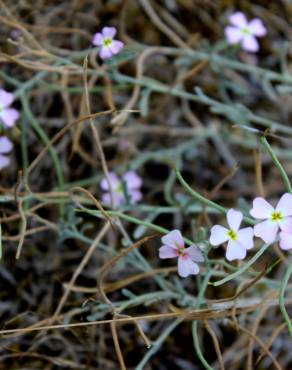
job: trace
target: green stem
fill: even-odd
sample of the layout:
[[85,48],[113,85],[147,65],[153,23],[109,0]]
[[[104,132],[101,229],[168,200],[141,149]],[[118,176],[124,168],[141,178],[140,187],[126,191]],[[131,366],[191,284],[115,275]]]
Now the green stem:
[[[23,110],[27,119],[30,123],[33,128],[45,145],[47,145],[50,141],[46,133],[39,124],[33,115],[30,109],[29,105],[28,100],[25,93],[20,94],[21,103],[22,101]],[[57,177],[60,190],[62,191],[64,187],[64,179],[61,164],[58,157],[56,150],[52,147],[50,147],[49,150],[56,172]],[[63,204],[60,204],[60,208],[61,216],[65,215],[64,214],[64,208]]]
[[[206,198],[191,188],[186,182],[183,178],[180,172],[176,169],[175,171],[177,177],[181,184],[194,198],[198,200],[202,203],[219,211],[220,213],[225,214],[228,212],[228,209],[219,205],[216,203]],[[256,223],[254,220],[248,217],[244,216],[243,219],[245,222],[251,225],[255,225]]]
[[214,286],[219,286],[224,284],[227,282],[236,278],[247,270],[252,264],[256,262],[259,257],[265,252],[270,245],[271,244],[264,244],[260,250],[244,265],[239,269],[235,272],[222,279],[209,284],[213,285]]
[[292,322],[289,316],[285,307],[285,301],[284,299],[285,291],[287,287],[290,277],[292,273],[292,263],[291,261],[288,268],[286,271],[281,284],[279,298],[279,303],[280,309],[285,320],[287,324],[290,335],[292,336]]
[[[106,211],[107,215],[120,218],[126,220],[135,224],[142,225],[148,228],[156,231],[163,234],[167,234],[171,231],[167,229],[146,221],[142,221],[134,217],[130,216],[118,211]],[[76,211],[80,212],[84,212],[92,215],[98,217],[103,217],[102,213],[99,211],[92,210],[86,209],[77,209]],[[194,242],[189,239],[185,238],[183,238],[186,243],[190,245],[194,245]]]
[[[203,365],[207,370],[212,370],[212,368],[208,363],[205,358],[201,350],[199,341],[198,332],[198,321],[193,321],[192,326],[192,333],[194,346],[198,357]],[[201,287],[199,292],[198,299],[196,305],[196,309],[200,308],[201,303],[208,285],[209,280],[212,274],[212,270],[209,270],[207,274],[205,276]]]
[[286,188],[289,193],[292,193],[292,188],[287,174],[284,169],[282,165],[279,161],[274,151],[268,142],[265,136],[262,136],[260,140],[264,147],[266,148],[270,155],[275,165],[279,171]]

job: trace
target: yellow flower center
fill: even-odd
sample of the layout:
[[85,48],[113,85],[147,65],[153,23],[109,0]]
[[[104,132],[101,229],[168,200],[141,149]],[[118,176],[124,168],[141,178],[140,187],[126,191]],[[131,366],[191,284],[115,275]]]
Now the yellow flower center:
[[179,256],[180,255],[184,255],[185,249],[185,247],[181,247],[178,243],[175,243],[175,244],[177,248]]
[[122,182],[120,182],[115,189],[116,192],[119,193],[123,193],[123,186]]
[[110,38],[105,38],[103,41],[103,45],[107,47],[111,45],[112,43],[112,39]]
[[241,29],[242,33],[245,35],[251,35],[251,34],[250,30],[246,27],[245,27]]
[[229,230],[227,234],[230,239],[235,241],[236,239],[237,241],[237,233],[233,230]]
[[272,213],[271,217],[272,221],[281,221],[283,218],[283,216],[281,212],[276,211]]

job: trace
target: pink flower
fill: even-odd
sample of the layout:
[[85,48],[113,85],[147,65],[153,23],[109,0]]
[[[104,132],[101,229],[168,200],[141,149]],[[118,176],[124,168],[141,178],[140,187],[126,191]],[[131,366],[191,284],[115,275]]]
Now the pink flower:
[[247,250],[253,248],[253,237],[254,235],[252,227],[248,227],[241,229],[239,229],[243,216],[241,212],[233,209],[229,209],[227,213],[227,222],[230,228],[228,229],[220,225],[216,225],[211,228],[210,242],[213,246],[217,246],[223,243],[228,241],[226,255],[227,260],[231,261],[237,259],[241,260],[246,257]]
[[3,154],[5,154],[9,153],[12,150],[13,146],[12,142],[6,137],[5,136],[1,136],[0,139],[0,170],[1,170],[5,167],[7,167],[10,163],[10,158]]
[[[253,202],[253,207],[250,211],[251,216],[255,218],[261,220],[265,220],[254,226],[254,234],[262,239],[266,243],[271,243],[275,241],[279,229],[280,227],[281,231],[292,232],[292,194],[285,193],[280,199],[276,207],[275,208],[267,202],[264,198],[260,197],[255,198]],[[281,243],[286,245],[286,242]],[[285,241],[287,239],[284,237]]]
[[[111,172],[109,174],[109,178],[111,186],[113,193],[113,202],[114,202],[113,206],[116,207],[122,204],[126,203],[127,197],[128,195],[130,203],[136,203],[142,199],[142,194],[140,191],[142,184],[142,179],[133,171],[129,171],[122,176],[120,179],[115,173]],[[106,192],[102,195],[102,202],[105,204],[110,205],[111,201],[109,190],[110,189],[108,181],[105,177],[100,183],[101,189]]]
[[19,117],[19,113],[16,109],[10,108],[9,108],[12,103],[14,99],[14,95],[2,89],[0,89],[0,119],[6,127],[10,128],[10,127],[14,126],[15,122]]
[[92,43],[97,46],[101,46],[99,53],[100,58],[105,59],[110,58],[114,55],[118,54],[124,46],[124,43],[120,41],[116,40],[113,39],[116,34],[116,28],[112,27],[104,27],[101,32],[102,33],[97,33],[94,35]]
[[231,25],[225,28],[225,35],[227,39],[230,44],[241,44],[242,48],[247,51],[252,52],[257,52],[259,48],[259,45],[256,37],[261,37],[266,35],[267,31],[261,20],[257,18],[255,18],[248,22],[245,15],[241,12],[234,12],[229,18]]
[[199,273],[199,267],[196,262],[203,262],[204,260],[203,256],[200,250],[197,246],[193,245],[185,249],[183,238],[179,230],[174,230],[162,237],[163,246],[159,248],[159,256],[161,259],[174,258],[178,258],[178,274],[182,277],[186,277],[189,275],[195,275]]

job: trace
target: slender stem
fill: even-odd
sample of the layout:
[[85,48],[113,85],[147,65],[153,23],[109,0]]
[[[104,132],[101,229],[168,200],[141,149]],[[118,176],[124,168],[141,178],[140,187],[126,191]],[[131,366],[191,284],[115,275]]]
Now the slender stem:
[[289,316],[285,307],[285,301],[284,299],[285,291],[287,287],[290,277],[292,273],[292,263],[291,261],[288,268],[286,271],[281,284],[279,298],[279,303],[280,309],[285,320],[287,324],[290,335],[292,336],[292,322]]
[[265,136],[261,137],[261,142],[265,148],[266,148],[270,155],[275,165],[279,171],[286,188],[289,193],[292,193],[292,188],[287,174],[282,165],[279,161],[274,151],[268,142]]
[[[198,321],[193,321],[192,326],[192,333],[194,346],[197,354],[200,360],[204,367],[208,370],[212,370],[212,368],[208,363],[205,358],[201,350],[199,341],[198,330]],[[196,308],[197,310],[200,306],[206,290],[208,285],[209,280],[212,274],[212,270],[209,270],[207,274],[205,276],[202,285],[201,285],[199,294],[198,299],[196,304]]]
[[218,286],[225,284],[227,282],[236,278],[248,269],[253,263],[257,261],[257,260],[267,249],[270,245],[271,244],[264,244],[260,250],[244,265],[235,272],[229,275],[222,279],[212,283],[210,283],[211,285]]
[[[118,217],[126,220],[135,224],[142,225],[150,229],[154,230],[163,234],[167,234],[171,231],[167,229],[146,221],[142,221],[132,216],[130,216],[118,211],[106,211],[106,212],[109,216]],[[101,212],[99,211],[92,210],[86,209],[78,209],[75,211],[81,212],[85,212],[92,215],[99,217],[103,217]],[[190,245],[191,245],[195,243],[189,239],[185,238],[183,238],[186,243]]]
[[[223,214],[226,214],[228,210],[227,208],[223,207],[212,201],[206,198],[191,188],[186,182],[183,178],[181,174],[178,170],[175,170],[178,179],[183,187],[196,199],[200,201],[200,202],[217,210]],[[255,225],[256,223],[254,220],[248,217],[244,216],[243,218],[245,222],[251,225]]]

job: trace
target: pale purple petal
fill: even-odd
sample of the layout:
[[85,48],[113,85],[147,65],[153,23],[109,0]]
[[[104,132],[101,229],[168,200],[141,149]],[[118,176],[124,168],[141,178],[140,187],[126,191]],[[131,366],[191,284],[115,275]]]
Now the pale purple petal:
[[93,38],[92,43],[95,45],[99,46],[103,45],[104,36],[100,33],[96,33]]
[[256,18],[249,22],[247,27],[252,34],[258,37],[261,37],[266,35],[267,34],[267,30],[264,25],[262,21],[260,19]]
[[180,231],[178,230],[173,230],[161,238],[163,244],[174,248],[182,248],[184,247],[184,243],[183,238]]
[[229,226],[231,230],[236,231],[238,230],[242,221],[243,216],[241,212],[233,209],[229,209],[227,213],[227,221]]
[[186,255],[186,256],[183,255],[178,258],[178,274],[182,277],[186,277],[190,275],[195,275],[199,273],[199,266],[194,262]]
[[242,41],[242,48],[247,51],[252,52],[257,52],[259,49],[259,45],[257,39],[252,35],[244,35],[244,37]]
[[2,109],[7,107],[11,105],[14,99],[14,95],[13,94],[6,91],[2,89],[0,89],[0,106]]
[[[125,202],[125,200],[123,194],[117,193],[113,193],[113,206],[114,208],[117,207]],[[109,206],[111,205],[111,200],[110,193],[104,193],[102,196],[102,203]]]
[[1,154],[8,153],[12,150],[13,146],[13,144],[7,137],[3,136],[1,136],[0,139],[0,152]]
[[288,232],[292,232],[292,217],[286,217],[282,220],[278,221],[278,223],[280,227],[281,230],[284,231]]
[[109,47],[113,55],[115,55],[119,53],[124,46],[124,43],[120,41],[116,40],[113,40],[111,44],[110,43]]
[[99,54],[100,58],[103,59],[111,58],[113,55],[113,54],[109,47],[107,46],[105,47],[101,47]]
[[279,244],[281,249],[284,250],[288,250],[292,249],[292,233],[284,232],[282,231],[280,234],[280,244]]
[[1,111],[0,112],[0,117],[3,122],[5,126],[9,128],[14,126],[15,125],[15,121],[19,118],[19,113],[16,109],[10,108],[5,108]]
[[163,246],[159,248],[159,256],[161,259],[165,259],[178,257],[178,249],[170,246],[163,245]]
[[215,225],[211,228],[210,243],[211,245],[216,246],[217,246],[225,242],[229,239],[228,234],[228,229],[220,225]]
[[117,31],[115,27],[105,27],[102,29],[102,33],[105,39],[106,38],[111,38],[111,40],[115,36]]
[[0,154],[0,170],[1,170],[5,167],[7,167],[10,163],[10,158],[6,156]]
[[278,223],[270,220],[267,220],[255,225],[254,228],[254,235],[261,238],[265,243],[269,243],[269,244],[275,241],[277,234],[279,228]]
[[[108,176],[111,184],[111,186],[113,190],[119,186],[120,184],[120,180],[118,176],[113,172],[110,172]],[[106,191],[109,190],[109,186],[108,179],[104,177],[100,183],[100,185],[101,189]]]
[[253,207],[249,212],[251,216],[257,219],[268,219],[274,211],[274,209],[265,199],[261,197],[258,197],[253,200]]
[[129,192],[130,200],[132,203],[136,203],[140,201],[142,198],[142,193],[140,191],[136,190],[130,190]]
[[248,24],[247,21],[245,14],[241,12],[236,12],[231,15],[230,14],[229,20],[231,24],[240,28],[245,28],[247,25]]
[[227,41],[231,44],[236,44],[240,43],[243,38],[243,31],[238,28],[231,26],[227,26],[224,31]]
[[204,258],[202,253],[200,249],[197,246],[193,245],[185,249],[184,253],[188,255],[191,259],[192,260],[196,262],[204,262]]
[[127,189],[139,189],[142,185],[142,181],[141,177],[136,174],[137,173],[133,171],[129,171],[125,173],[122,178],[126,183]]
[[254,244],[253,239],[254,235],[254,231],[252,227],[245,227],[247,228],[240,229],[237,233],[238,238],[237,241],[244,249],[249,249],[253,248]]
[[276,207],[276,211],[277,211],[281,212],[283,216],[291,216],[292,214],[292,194],[288,193],[285,193],[280,199]]
[[232,261],[237,259],[241,260],[245,258],[246,256],[246,249],[245,249],[236,241],[230,240],[228,243],[226,251],[226,258],[228,261]]

